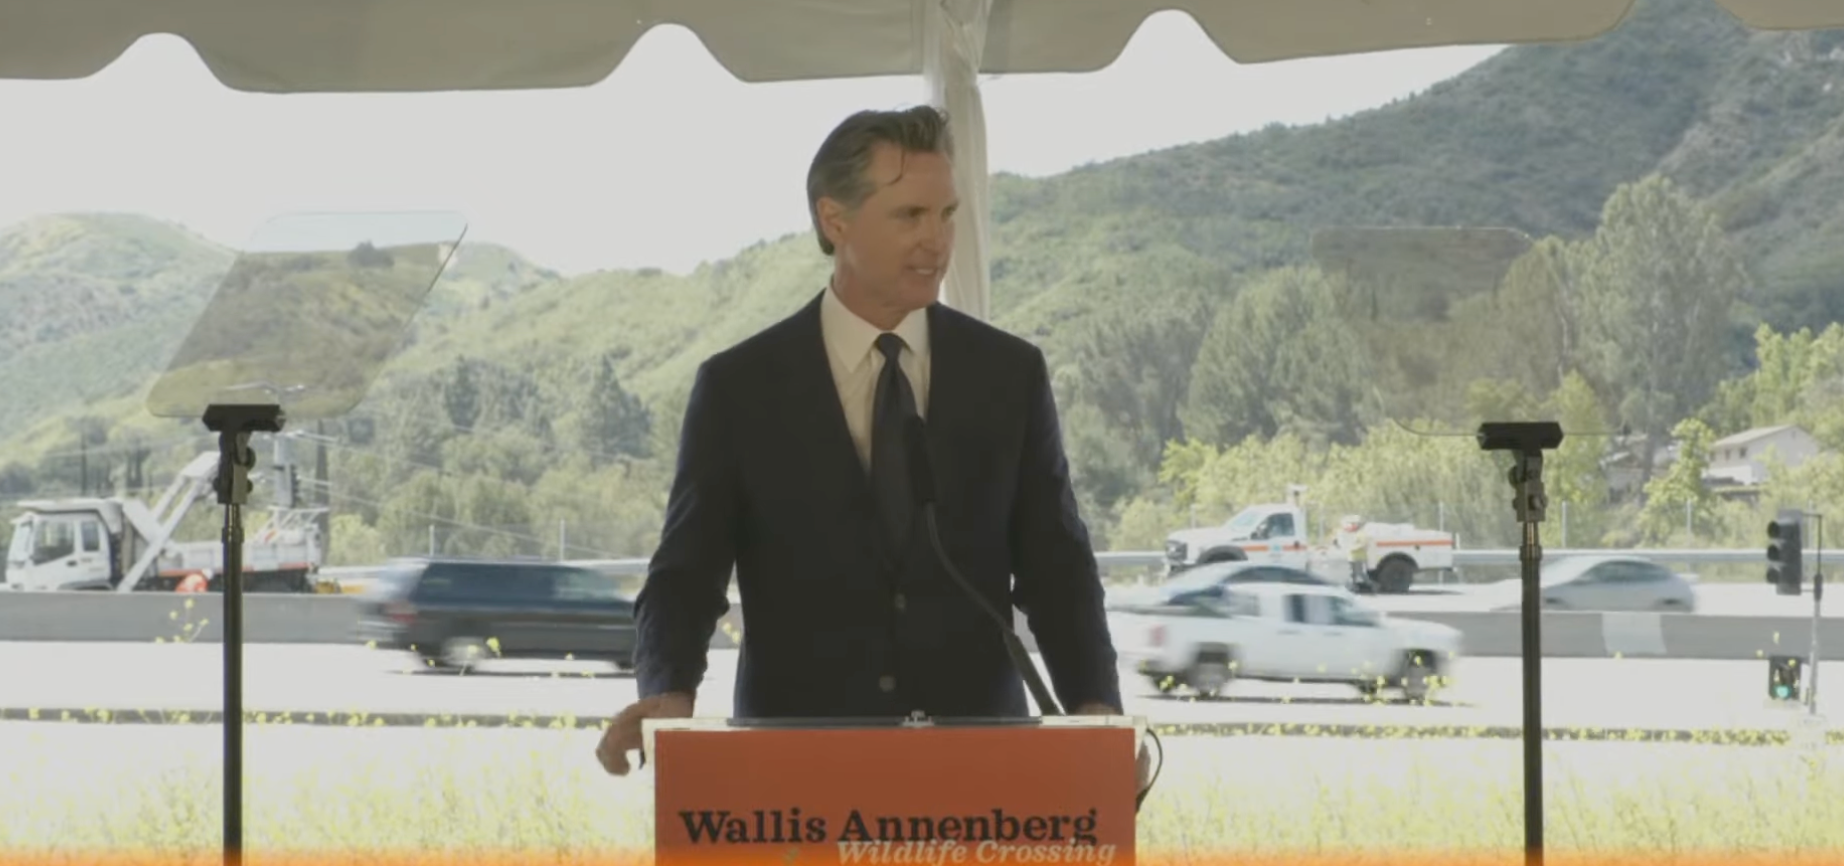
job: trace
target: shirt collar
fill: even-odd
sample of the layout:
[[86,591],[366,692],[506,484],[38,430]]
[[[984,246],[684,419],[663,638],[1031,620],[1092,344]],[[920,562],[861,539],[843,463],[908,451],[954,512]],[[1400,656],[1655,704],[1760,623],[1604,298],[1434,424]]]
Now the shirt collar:
[[[854,370],[867,359],[874,348],[875,341],[882,331],[845,307],[829,284],[825,290],[821,305],[822,330],[829,352],[835,361],[847,370]],[[920,356],[926,354],[928,347],[928,321],[926,309],[911,311],[894,330],[912,352]]]

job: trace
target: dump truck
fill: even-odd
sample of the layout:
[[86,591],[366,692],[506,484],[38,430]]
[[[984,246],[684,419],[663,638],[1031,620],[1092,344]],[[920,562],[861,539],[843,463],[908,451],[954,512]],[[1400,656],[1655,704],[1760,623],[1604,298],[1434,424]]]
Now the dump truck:
[[[0,589],[30,591],[176,591],[187,577],[203,574],[207,591],[223,591],[223,545],[221,540],[178,542],[172,537],[193,506],[203,500],[215,507],[214,481],[219,459],[216,451],[195,456],[152,507],[140,499],[125,497],[84,497],[30,500],[20,503],[22,513],[13,520],[4,576],[0,576]],[[261,525],[246,526],[242,558],[245,592],[315,593],[330,590],[318,579],[324,548],[318,517],[324,508],[277,507],[271,508]]]

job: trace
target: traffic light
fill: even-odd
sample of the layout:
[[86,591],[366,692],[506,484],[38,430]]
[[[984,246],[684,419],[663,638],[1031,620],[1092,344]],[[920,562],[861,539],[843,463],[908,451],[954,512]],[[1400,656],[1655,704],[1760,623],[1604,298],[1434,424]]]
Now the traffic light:
[[1795,656],[1772,656],[1769,660],[1769,697],[1775,700],[1798,701],[1800,693],[1800,659]]
[[1769,543],[1767,549],[1768,568],[1766,581],[1776,586],[1778,594],[1796,596],[1801,594],[1804,579],[1803,570],[1804,560],[1802,534],[1803,514],[1796,511],[1785,511],[1773,520],[1768,527]]

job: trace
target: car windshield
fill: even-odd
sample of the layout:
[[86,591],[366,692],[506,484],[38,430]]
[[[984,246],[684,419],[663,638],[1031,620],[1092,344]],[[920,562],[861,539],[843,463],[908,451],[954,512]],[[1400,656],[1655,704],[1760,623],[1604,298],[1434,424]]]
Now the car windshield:
[[14,521],[8,554],[8,561],[17,562],[26,562],[29,558],[32,550],[33,536],[33,522],[29,518]]
[[1601,562],[1603,560],[1588,558],[1571,558],[1558,561],[1542,570],[1541,581],[1542,585],[1554,585],[1571,581],[1579,578],[1583,572]]
[[1225,524],[1224,529],[1234,534],[1245,534],[1251,532],[1266,515],[1262,512],[1252,511],[1244,511]]
[[365,588],[363,594],[367,597],[377,598],[401,595],[414,581],[424,568],[419,564],[408,564],[400,563],[387,567],[378,573],[371,585]]

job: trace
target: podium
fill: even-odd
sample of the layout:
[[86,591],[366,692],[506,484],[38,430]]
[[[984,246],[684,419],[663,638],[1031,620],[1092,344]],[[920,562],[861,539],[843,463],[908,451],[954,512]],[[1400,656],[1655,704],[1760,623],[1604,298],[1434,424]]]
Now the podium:
[[742,864],[819,864],[1086,863],[1110,865],[1135,863],[1137,759],[1146,723],[1131,717],[1059,716],[1041,719],[773,720],[702,719],[644,721],[643,742],[655,775],[655,863],[659,866],[738,866]]

